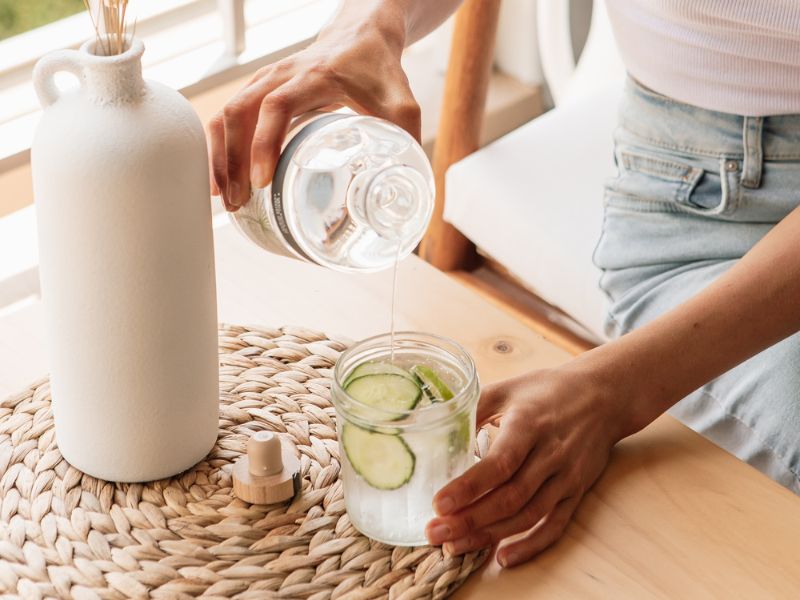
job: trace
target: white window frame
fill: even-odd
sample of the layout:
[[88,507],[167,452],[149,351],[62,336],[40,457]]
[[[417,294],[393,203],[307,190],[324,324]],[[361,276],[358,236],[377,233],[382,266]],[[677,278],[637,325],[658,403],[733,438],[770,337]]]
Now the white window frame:
[[[162,43],[157,55],[145,52],[145,76],[174,87],[189,98],[204,91],[232,80],[299,50],[311,42],[336,9],[339,0],[295,0],[281,2],[285,10],[249,27],[245,26],[245,12],[264,11],[269,0],[162,0],[155,7],[146,4],[136,22],[136,36],[146,38],[156,34],[162,36],[188,28],[193,19],[218,16],[221,30],[212,34],[211,39],[200,44],[190,43],[167,51]],[[49,51],[61,48],[77,48],[91,33],[88,16],[82,12],[0,42],[0,102],[4,101],[2,92],[12,86],[29,94],[31,72],[36,61]],[[0,174],[26,163],[30,160],[30,144],[40,111],[34,107],[0,124]]]

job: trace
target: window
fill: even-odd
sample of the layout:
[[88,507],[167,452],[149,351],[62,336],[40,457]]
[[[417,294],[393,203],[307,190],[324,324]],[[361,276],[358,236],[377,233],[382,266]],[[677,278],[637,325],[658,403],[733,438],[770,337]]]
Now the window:
[[0,0],[0,40],[8,38],[77,13],[84,9],[83,0],[30,0],[26,2],[19,2],[19,0]]
[[[143,60],[145,77],[171,85],[190,97],[234,80],[307,44],[329,18],[338,5],[338,0],[129,0],[129,7],[136,6],[136,36],[144,41],[146,48]],[[61,48],[75,48],[94,34],[89,19],[82,9],[84,0],[0,0],[0,27],[6,39],[0,39],[0,196],[0,318],[13,312],[38,295],[38,260],[35,217],[31,207],[23,208],[32,201],[29,172],[26,167],[33,133],[39,117],[39,105],[31,84],[31,72],[34,64],[44,53]],[[70,76],[65,75],[58,85],[76,84]],[[76,3],[78,12],[67,16]]]
[[[146,50],[143,60],[146,77],[163,82],[182,91],[188,96],[232,79],[278,58],[310,41],[338,6],[337,0],[129,0],[129,11],[136,19],[136,36],[144,41]],[[11,36],[0,40],[0,173],[27,160],[34,127],[38,119],[39,105],[31,84],[30,75],[34,64],[46,52],[60,48],[76,48],[94,33],[81,0],[0,0],[0,31]],[[70,77],[65,75],[60,85],[74,84]]]

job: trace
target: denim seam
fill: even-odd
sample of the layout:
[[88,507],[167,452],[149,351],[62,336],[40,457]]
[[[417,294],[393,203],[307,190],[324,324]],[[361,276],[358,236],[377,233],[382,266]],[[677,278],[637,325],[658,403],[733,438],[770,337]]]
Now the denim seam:
[[624,328],[622,326],[616,317],[610,309],[606,312],[606,317],[617,327],[619,331],[623,331]]
[[[598,287],[608,299],[610,305],[613,305],[615,302],[611,294],[603,284],[603,280],[608,271],[607,269],[602,269],[602,272],[598,281]],[[606,317],[617,327],[619,331],[623,331],[624,329],[614,314],[610,306],[606,311]]]
[[641,210],[641,212],[668,212],[678,214],[683,214],[705,216],[710,216],[707,210],[698,209],[685,205],[666,201],[645,199],[627,194],[616,192],[606,191],[606,206],[608,206],[608,200],[613,197],[631,201],[635,206],[630,206],[631,210]]
[[653,157],[643,154],[626,150],[620,150],[619,154],[626,169],[653,176],[665,178],[671,181],[686,183],[689,176],[697,176],[696,173],[701,170],[694,166],[670,161],[659,157]]
[[800,155],[794,154],[764,154],[764,162],[768,162],[772,160],[780,159],[785,160],[800,160]]
[[[667,149],[682,151],[697,152],[705,156],[712,157],[721,157],[727,154],[731,158],[735,158],[744,159],[744,153],[721,153],[708,150],[689,147],[675,146],[644,137],[634,131],[628,130],[632,134],[642,139]],[[629,75],[632,89],[634,93],[643,96],[645,100],[653,100],[660,102],[667,103],[675,107],[681,108],[688,106],[669,97],[661,95],[649,89]],[[764,152],[763,161],[776,160],[800,160],[800,154],[789,153],[787,154],[773,154]]]
[[746,117],[743,126],[743,145],[746,153],[743,161],[740,184],[744,187],[750,189],[756,189],[760,187],[763,174],[763,117]]
[[596,257],[606,232],[606,226],[608,215],[607,205],[603,207],[603,216],[600,233],[592,253],[592,263],[601,270],[601,274],[597,281],[597,285],[599,289],[606,297],[609,303],[609,308],[606,312],[607,317],[621,332],[623,329],[620,324],[614,316],[610,307],[615,301],[609,290],[603,285],[603,281],[608,271],[607,269],[598,267]]
[[[630,129],[625,128],[623,124],[624,131],[636,137],[640,140],[654,145],[660,148],[681,152],[685,152],[694,153],[700,156],[711,158],[722,158],[726,157],[731,159],[744,160],[744,152],[723,150],[724,151],[715,151],[692,147],[670,144],[643,135]],[[770,154],[765,153],[763,159],[766,162],[777,160],[800,160],[800,154]]]
[[[735,213],[739,208],[742,194],[741,183],[738,176],[739,172],[738,168],[735,172],[728,172],[725,166],[727,160],[724,158],[720,158],[720,181],[722,198],[721,203],[726,205],[719,211],[718,215],[729,215]],[[735,188],[735,194],[732,185],[738,183]]]
[[725,414],[739,422],[751,432],[753,436],[762,447],[775,456],[780,464],[800,482],[800,472],[796,471],[787,457],[776,448],[764,441],[762,437],[752,425],[748,423],[741,417],[730,410],[713,394],[705,387],[701,387],[698,392],[706,395],[721,408]]
[[728,152],[727,150],[719,151],[714,151],[688,146],[683,146],[674,144],[670,144],[641,134],[623,126],[624,130],[643,141],[647,142],[661,148],[681,152],[688,152],[711,158],[720,158],[724,156],[734,157],[740,160],[744,159],[744,154],[737,152]]
[[[630,206],[623,207],[642,212],[664,212],[705,217],[714,217],[730,215],[738,209],[741,197],[741,190],[737,187],[735,192],[727,179],[728,173],[722,167],[720,175],[721,180],[721,196],[720,204],[712,208],[704,208],[690,203],[692,194],[697,184],[697,180],[679,182],[676,180],[672,183],[679,183],[673,201],[655,200],[607,189],[605,205],[609,205],[608,199],[615,198],[630,201]],[[639,171],[633,171],[648,177],[653,175]],[[720,159],[724,165],[724,159]]]

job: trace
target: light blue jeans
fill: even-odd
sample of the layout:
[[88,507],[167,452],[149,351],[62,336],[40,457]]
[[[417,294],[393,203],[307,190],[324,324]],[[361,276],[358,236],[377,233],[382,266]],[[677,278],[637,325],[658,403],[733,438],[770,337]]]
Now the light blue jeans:
[[[606,184],[603,232],[593,259],[603,273],[600,285],[611,301],[606,330],[613,338],[644,324],[698,293],[737,261],[776,224],[800,204],[800,116],[746,117],[710,111],[676,102],[629,80],[620,111],[619,126],[615,135],[615,153],[619,174]],[[800,494],[800,335],[794,335],[753,357],[679,402],[670,412],[680,420],[792,490]]]

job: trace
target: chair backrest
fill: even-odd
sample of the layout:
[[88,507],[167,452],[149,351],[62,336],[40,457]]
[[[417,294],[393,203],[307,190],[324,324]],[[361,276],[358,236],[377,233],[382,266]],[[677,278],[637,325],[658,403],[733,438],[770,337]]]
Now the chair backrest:
[[[455,20],[443,102],[433,161],[437,192],[436,206],[427,235],[421,244],[420,255],[436,267],[445,271],[469,268],[477,256],[470,241],[443,219],[445,173],[449,167],[477,149],[492,61],[492,56],[501,0],[464,0]],[[603,0],[595,0],[589,36],[577,65],[572,49],[569,13],[569,0],[537,0],[537,19],[543,72],[557,104],[570,104],[569,100],[600,100],[621,89],[624,70],[618,56]],[[596,119],[598,127],[613,122],[616,104],[612,101],[602,103],[602,112],[608,116]],[[601,134],[601,143],[609,137]]]
[[589,34],[580,57],[577,62],[573,51],[569,0],[539,0],[538,5],[537,23],[542,69],[555,104],[559,105],[574,99],[580,98],[591,92],[622,80],[625,72],[615,43],[604,0],[594,0]]

